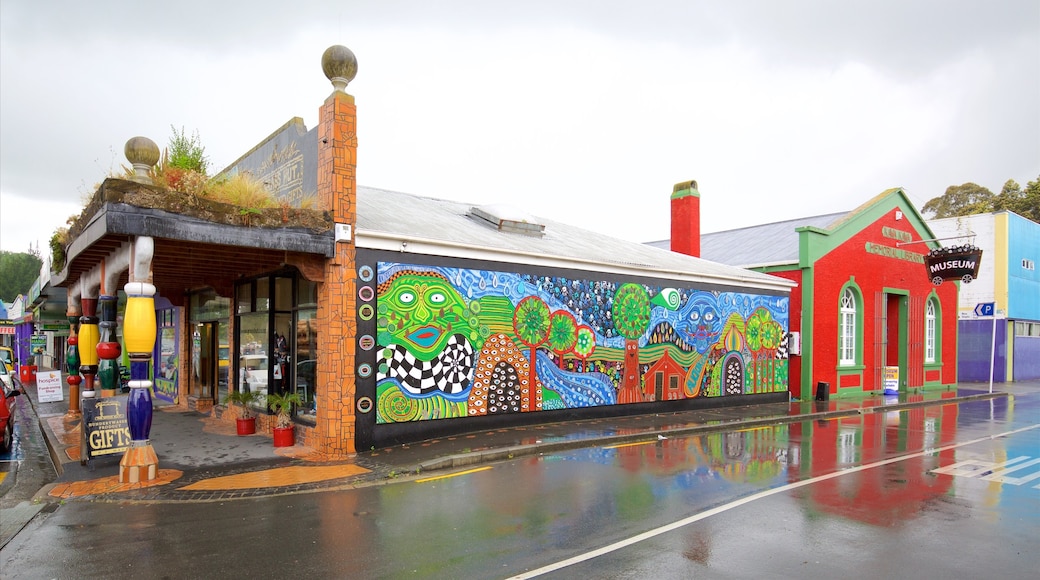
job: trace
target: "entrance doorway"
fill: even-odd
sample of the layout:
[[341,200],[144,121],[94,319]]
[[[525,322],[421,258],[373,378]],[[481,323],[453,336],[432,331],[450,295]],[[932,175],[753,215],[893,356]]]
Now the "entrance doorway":
[[908,295],[889,291],[877,293],[877,322],[875,336],[875,384],[878,391],[884,390],[886,386],[886,378],[898,377],[898,389],[901,393],[907,389],[908,368],[907,364],[909,339],[908,334]]
[[225,385],[227,374],[227,346],[223,346],[223,357],[221,357],[220,347],[218,339],[219,322],[201,322],[194,325],[192,339],[192,369],[190,385],[190,396],[197,400],[208,401],[213,401],[222,377]]

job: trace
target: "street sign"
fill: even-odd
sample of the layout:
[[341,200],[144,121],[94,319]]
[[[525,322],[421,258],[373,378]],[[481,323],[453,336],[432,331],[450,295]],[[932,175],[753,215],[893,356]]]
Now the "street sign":
[[978,303],[974,310],[975,315],[981,317],[987,317],[994,316],[995,312],[995,302],[987,302],[985,303]]

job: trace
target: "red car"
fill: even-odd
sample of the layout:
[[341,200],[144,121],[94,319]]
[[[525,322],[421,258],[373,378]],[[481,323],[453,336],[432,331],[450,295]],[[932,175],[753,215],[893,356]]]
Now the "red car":
[[0,388],[3,400],[0,406],[0,430],[2,430],[2,441],[0,441],[0,452],[6,452],[10,450],[13,442],[14,434],[14,411],[16,403],[16,397],[23,394],[14,375],[10,372],[4,364],[0,362]]

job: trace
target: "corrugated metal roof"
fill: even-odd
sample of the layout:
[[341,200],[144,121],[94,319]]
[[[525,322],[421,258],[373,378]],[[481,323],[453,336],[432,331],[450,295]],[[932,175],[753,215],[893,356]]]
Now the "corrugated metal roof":
[[457,202],[368,187],[358,187],[356,244],[360,247],[386,249],[529,264],[548,264],[579,269],[633,273],[653,277],[788,290],[791,284],[782,279],[704,259],[695,258],[639,243],[624,240],[536,216],[531,216],[546,227],[540,237],[499,230],[485,221],[469,216],[471,208],[482,204]]
[[[847,216],[850,212],[836,213],[806,217],[701,235],[701,256],[705,259],[734,266],[749,267],[782,263],[797,263],[799,247],[797,228],[808,226],[829,229]],[[647,242],[651,246],[664,249],[670,249],[670,240]]]

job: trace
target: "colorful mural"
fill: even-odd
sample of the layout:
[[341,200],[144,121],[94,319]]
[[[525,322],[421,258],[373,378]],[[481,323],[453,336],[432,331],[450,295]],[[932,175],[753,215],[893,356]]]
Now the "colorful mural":
[[391,423],[671,400],[787,391],[788,381],[787,336],[789,325],[789,297],[553,277],[458,268],[379,262],[377,272],[376,423]]

